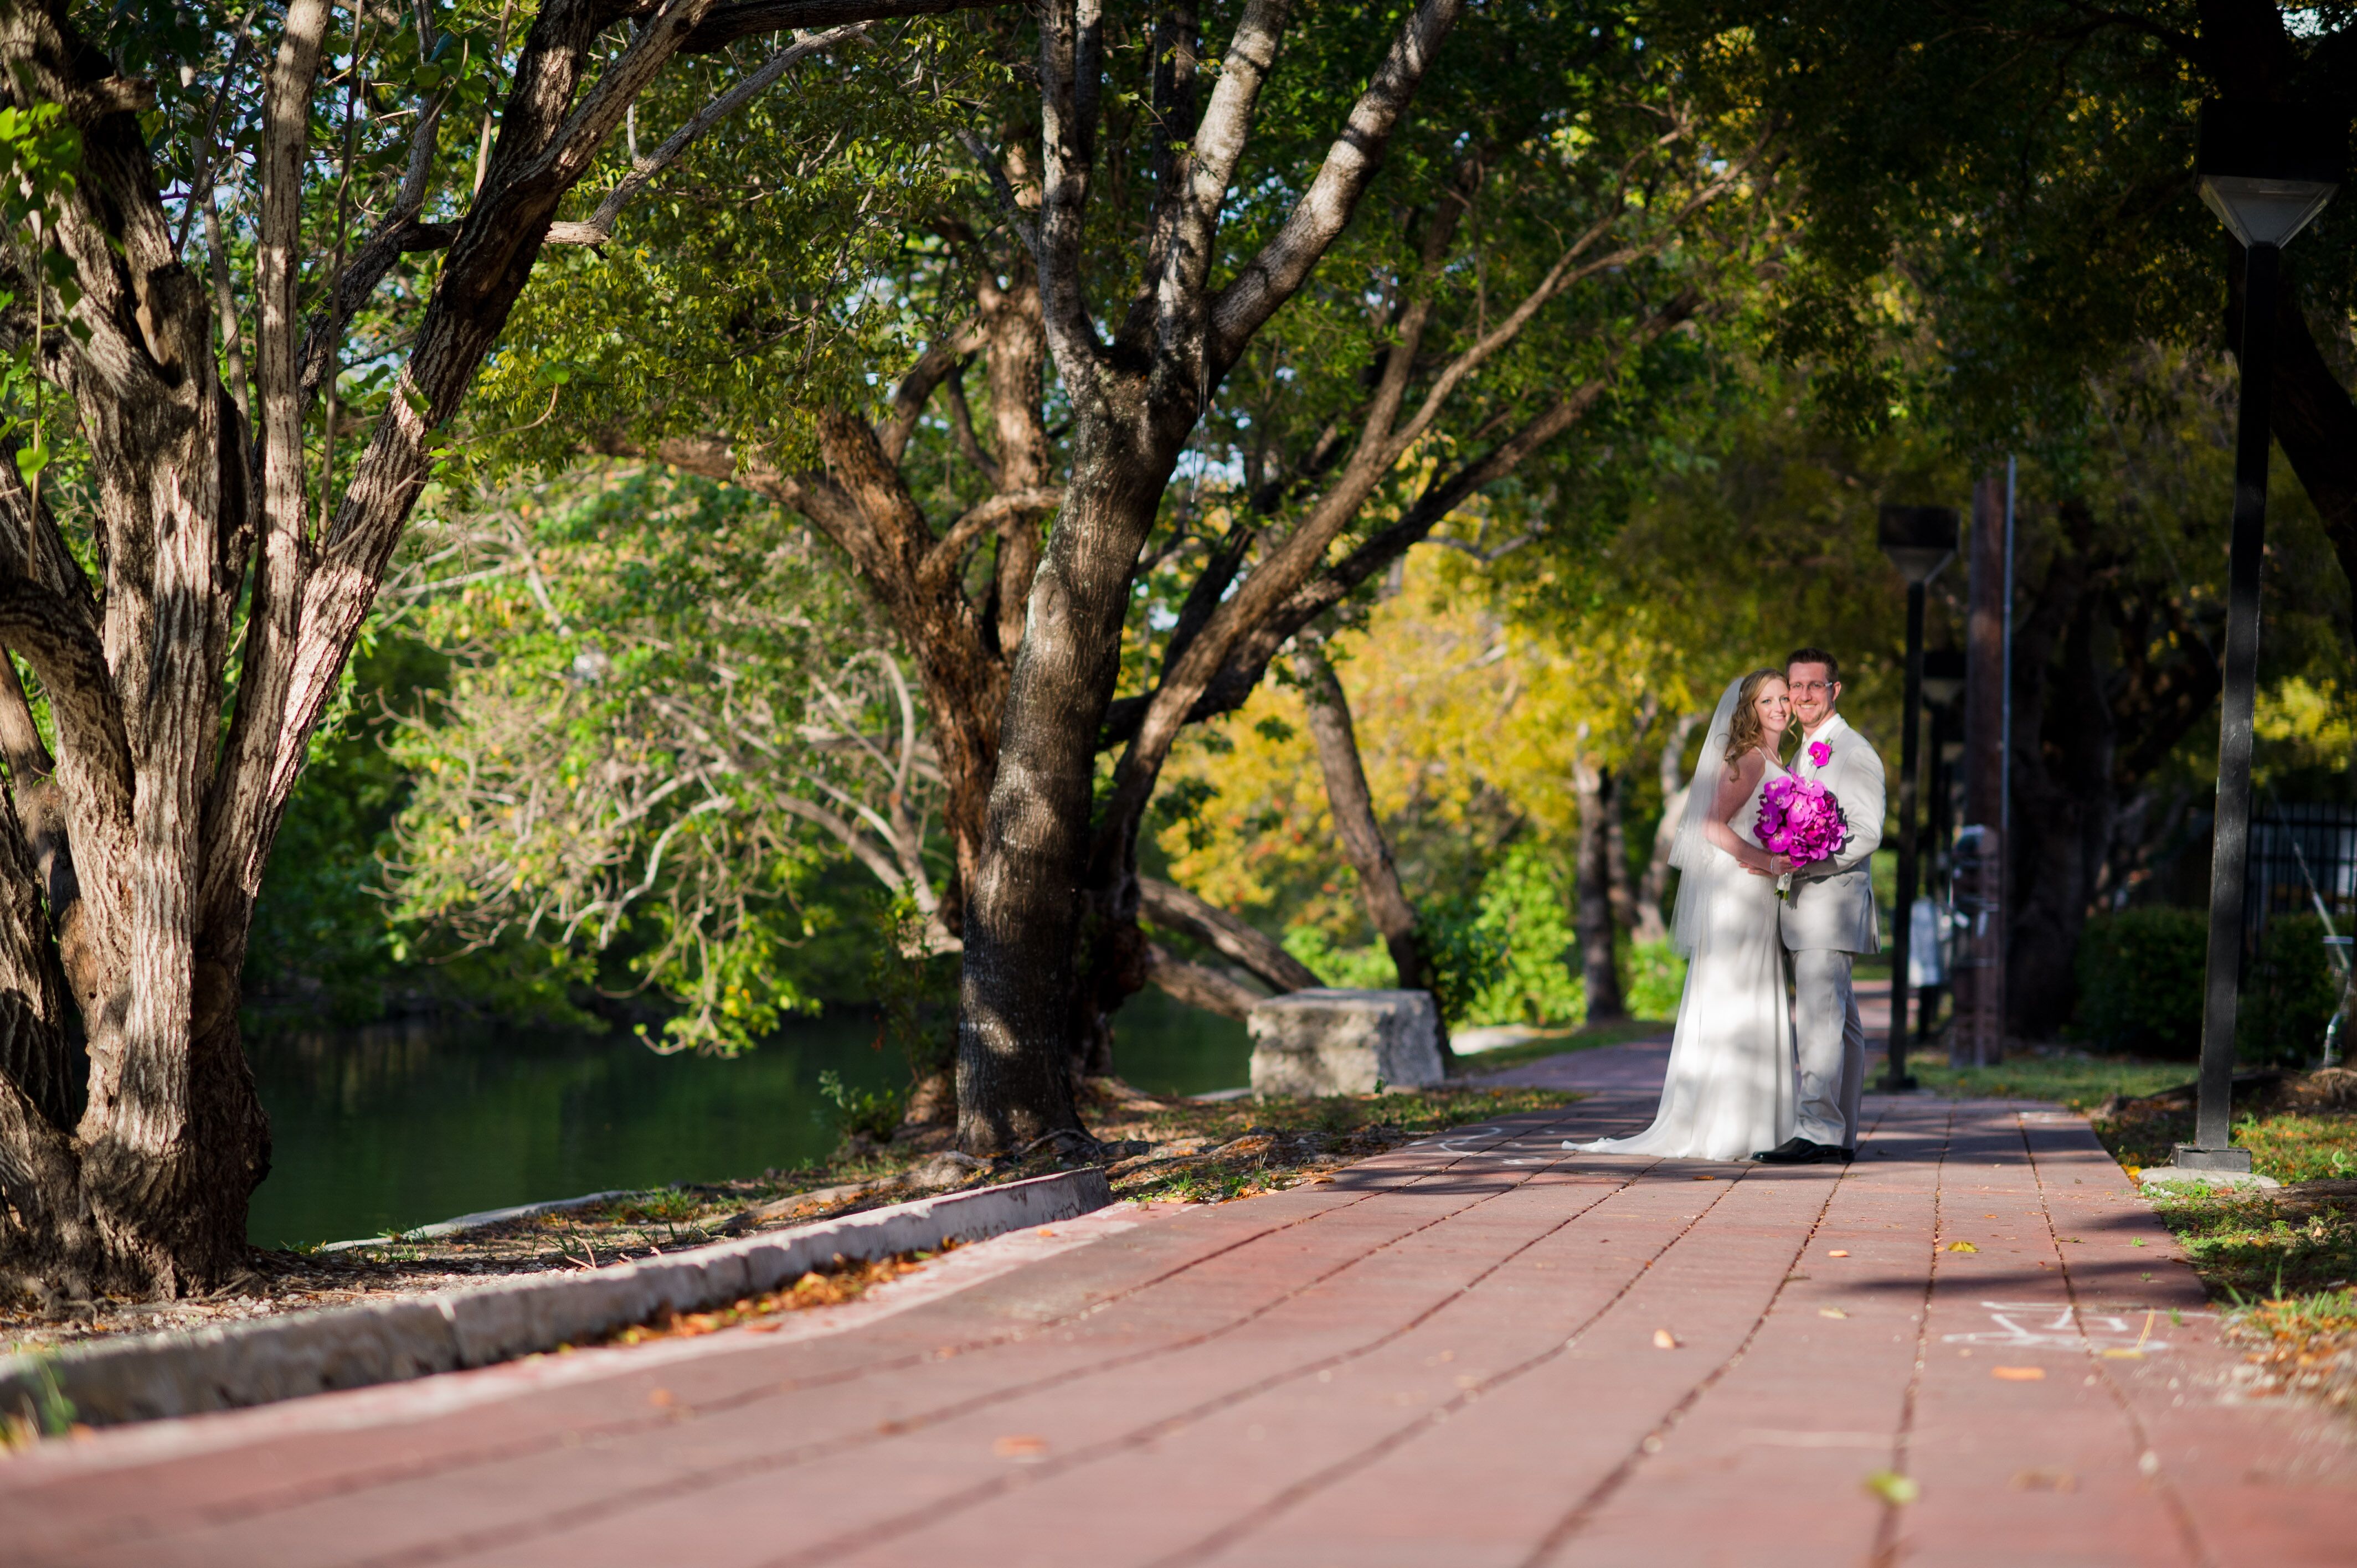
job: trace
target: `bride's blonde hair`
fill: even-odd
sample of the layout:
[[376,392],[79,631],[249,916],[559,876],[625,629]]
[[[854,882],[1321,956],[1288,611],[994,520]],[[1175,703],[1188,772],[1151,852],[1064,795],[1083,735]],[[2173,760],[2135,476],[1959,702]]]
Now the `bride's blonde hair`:
[[1763,684],[1770,681],[1784,682],[1787,678],[1783,671],[1771,668],[1760,668],[1743,677],[1730,721],[1726,761],[1731,769],[1753,747],[1765,748],[1765,732],[1757,712],[1757,700]]

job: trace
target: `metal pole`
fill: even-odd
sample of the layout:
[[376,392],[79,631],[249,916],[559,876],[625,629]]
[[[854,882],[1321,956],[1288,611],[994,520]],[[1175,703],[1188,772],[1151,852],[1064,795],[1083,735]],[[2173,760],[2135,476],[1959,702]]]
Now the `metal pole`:
[[2231,1146],[2231,1098],[2243,947],[2254,716],[2269,439],[2269,403],[2278,251],[2271,245],[2246,247],[2234,495],[2221,733],[2197,1124],[2194,1144],[2177,1145],[2173,1163],[2186,1168],[2248,1172],[2250,1154]]
[[1999,821],[2001,843],[2010,845],[2010,770],[2013,701],[2012,676],[2015,570],[2016,496],[2018,467],[2015,455],[2007,455],[2004,525],[2003,609],[2003,693],[2000,738],[2005,760],[2000,779]]
[[1886,1072],[1881,1088],[1888,1092],[1917,1088],[1905,1065],[1909,1008],[1912,909],[1918,884],[1917,844],[1915,826],[1926,587],[1921,581],[1909,585],[1907,602],[1907,645],[1903,702],[1901,776],[1898,830],[1897,906],[1893,919],[1893,950],[1889,1022],[1886,1034]]
[[[1929,850],[1930,865],[1921,880],[1930,885],[1930,896],[1937,905],[1941,900],[1942,855],[1946,824],[1947,770],[1943,757],[1947,722],[1945,704],[1932,705],[1929,715],[1929,783],[1924,839]],[[1929,1049],[1929,1037],[1943,986],[1940,982],[1922,988],[1916,1000],[1916,1045],[1918,1049]],[[1947,979],[1944,964],[1938,971],[1943,983]]]

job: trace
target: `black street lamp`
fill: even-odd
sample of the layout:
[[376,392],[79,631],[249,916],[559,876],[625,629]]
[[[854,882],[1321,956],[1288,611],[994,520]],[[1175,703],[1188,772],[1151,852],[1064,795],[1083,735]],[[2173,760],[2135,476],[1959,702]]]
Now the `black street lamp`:
[[1918,880],[1915,814],[1923,672],[1923,627],[1927,584],[1953,556],[1960,531],[1954,509],[1884,505],[1879,511],[1878,543],[1907,581],[1907,646],[1903,706],[1901,783],[1899,816],[1897,908],[1894,913],[1890,1023],[1886,1034],[1886,1070],[1880,1088],[1889,1092],[1918,1087],[1905,1067],[1912,910]]
[[2201,107],[2197,169],[2201,197],[2244,247],[2244,290],[2238,419],[2226,643],[2197,1121],[2194,1142],[2175,1145],[2172,1165],[2189,1171],[2249,1173],[2251,1155],[2231,1144],[2231,1090],[2241,963],[2267,470],[2270,443],[2269,409],[2279,252],[2333,198],[2341,177],[2347,125],[2280,105],[2211,101]]

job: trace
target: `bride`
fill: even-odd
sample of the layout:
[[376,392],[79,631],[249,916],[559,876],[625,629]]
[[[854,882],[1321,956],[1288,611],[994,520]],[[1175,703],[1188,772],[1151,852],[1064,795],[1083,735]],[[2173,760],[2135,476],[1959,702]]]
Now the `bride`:
[[1789,858],[1764,851],[1754,837],[1760,794],[1766,782],[1785,773],[1774,757],[1791,716],[1785,677],[1763,668],[1732,682],[1718,703],[1688,791],[1670,859],[1683,873],[1675,901],[1674,941],[1690,960],[1658,1113],[1649,1128],[1634,1136],[1566,1146],[1585,1151],[1720,1160],[1747,1160],[1758,1150],[1776,1147],[1794,1133],[1795,1113],[1793,1041],[1786,1001],[1775,877],[1792,869]]

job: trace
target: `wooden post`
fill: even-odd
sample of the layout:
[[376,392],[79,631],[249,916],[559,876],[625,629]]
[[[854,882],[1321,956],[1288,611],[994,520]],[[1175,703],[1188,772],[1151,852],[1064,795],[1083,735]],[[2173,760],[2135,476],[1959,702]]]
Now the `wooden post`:
[[1960,830],[1955,866],[1955,900],[1964,923],[1957,943],[1954,1026],[1951,1038],[1951,1060],[1956,1066],[1988,1066],[2003,1059],[2005,1033],[2006,854],[2001,825],[2007,761],[2005,744],[2006,579],[2005,479],[1994,472],[1975,483],[1971,534],[1964,771],[1966,825]]

